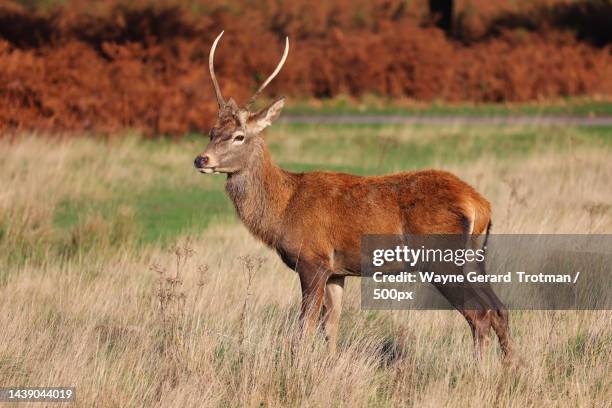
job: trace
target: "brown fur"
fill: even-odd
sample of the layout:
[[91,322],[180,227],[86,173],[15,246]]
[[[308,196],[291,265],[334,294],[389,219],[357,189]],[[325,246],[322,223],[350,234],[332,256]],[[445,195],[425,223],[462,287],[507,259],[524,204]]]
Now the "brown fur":
[[[463,233],[463,217],[474,222],[474,234],[483,234],[490,219],[490,204],[471,187],[449,172],[430,170],[400,173],[386,176],[366,177],[331,172],[291,173],[277,167],[272,163],[267,148],[262,143],[254,165],[243,171],[229,176],[226,185],[227,192],[234,203],[239,217],[251,232],[269,246],[280,251],[309,262],[318,262],[334,275],[360,275],[359,249],[361,236],[367,234],[420,234]],[[336,256],[331,258],[332,250]]]

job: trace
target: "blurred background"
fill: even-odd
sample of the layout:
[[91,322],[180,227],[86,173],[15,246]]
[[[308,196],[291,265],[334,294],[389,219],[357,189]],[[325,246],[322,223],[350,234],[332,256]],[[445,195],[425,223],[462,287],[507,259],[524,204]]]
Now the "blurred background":
[[0,132],[20,131],[113,133],[130,128],[148,136],[182,134],[206,131],[217,112],[207,68],[207,57],[212,41],[222,29],[226,32],[216,55],[216,69],[225,95],[244,102],[276,65],[282,52],[285,35],[291,38],[291,52],[279,77],[265,90],[268,97],[284,94],[289,97],[289,113],[365,111],[444,113],[446,107],[499,104],[510,108],[518,103],[529,103],[530,108],[517,109],[523,113],[554,104],[556,113],[604,114],[612,111],[607,103],[612,95],[612,3],[608,0],[337,0],[314,2],[307,0],[203,0],[127,1],[37,0],[1,1],[0,6]]

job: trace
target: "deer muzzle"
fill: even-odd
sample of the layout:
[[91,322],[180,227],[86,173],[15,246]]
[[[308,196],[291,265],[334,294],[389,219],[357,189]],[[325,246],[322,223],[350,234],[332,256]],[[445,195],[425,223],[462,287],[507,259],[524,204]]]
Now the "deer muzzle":
[[216,169],[216,165],[214,161],[210,155],[204,154],[203,155],[199,155],[195,158],[194,163],[195,168],[202,173],[210,174],[219,173],[214,169]]

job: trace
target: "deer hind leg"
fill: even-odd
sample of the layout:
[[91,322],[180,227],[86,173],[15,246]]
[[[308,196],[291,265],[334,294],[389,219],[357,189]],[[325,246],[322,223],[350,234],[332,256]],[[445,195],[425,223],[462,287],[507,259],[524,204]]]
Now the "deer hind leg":
[[340,317],[342,306],[342,301],[345,278],[343,277],[330,277],[327,282],[325,288],[324,305],[325,313],[324,311],[323,322],[328,346],[331,353],[335,353],[336,351]]
[[486,309],[486,302],[482,301],[481,296],[475,288],[469,287],[448,288],[441,286],[436,286],[440,293],[448,300],[449,304],[459,311],[466,320],[471,330],[474,346],[476,359],[480,360],[489,345],[489,334],[492,326],[491,315],[491,310]]
[[[471,330],[474,346],[476,359],[481,360],[485,350],[487,349],[490,343],[489,335],[492,325],[492,311],[487,298],[480,287],[469,283],[468,284],[456,286],[436,285],[439,292],[446,298],[450,305],[460,312],[466,320]],[[441,266],[441,268],[448,271],[451,267],[452,274],[463,275],[464,271],[462,266],[452,265],[448,267]],[[433,270],[440,271],[440,265],[435,265]]]
[[509,324],[509,315],[507,309],[504,307],[491,312],[491,320],[492,326],[498,338],[502,352],[504,356],[504,361],[510,363],[516,359],[516,347],[510,335]]
[[[489,346],[489,334],[492,326],[491,315],[492,311],[488,309],[486,300],[478,289],[470,286],[450,287],[446,287],[443,285],[436,285],[438,291],[446,298],[450,305],[460,312],[466,320],[471,330],[475,351],[475,356],[477,360],[481,360],[484,350]],[[459,267],[456,274],[462,269]]]
[[470,327],[472,334],[475,351],[475,358],[480,361],[485,351],[489,345],[489,334],[491,327],[490,310],[466,310],[460,309],[459,311],[467,321]]
[[491,325],[499,341],[500,347],[505,361],[512,361],[515,356],[515,346],[510,334],[509,325],[509,315],[508,310],[489,285],[483,287],[485,296],[488,298]]
[[[507,309],[503,302],[502,302],[489,284],[486,284],[481,286],[483,293],[487,300],[488,306],[490,310],[491,325],[498,339],[505,361],[512,361],[515,356],[515,345],[511,337],[509,327],[509,314]],[[478,266],[482,275],[486,275],[486,265],[484,261],[478,263]]]

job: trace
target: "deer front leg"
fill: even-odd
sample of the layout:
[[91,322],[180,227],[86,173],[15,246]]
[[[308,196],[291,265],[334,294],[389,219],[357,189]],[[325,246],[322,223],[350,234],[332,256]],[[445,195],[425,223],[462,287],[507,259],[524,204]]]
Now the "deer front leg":
[[345,278],[343,277],[330,277],[327,281],[325,288],[324,305],[325,309],[324,320],[324,326],[329,349],[331,353],[335,353],[337,345],[337,341],[340,315],[341,315],[343,291]]
[[320,314],[325,288],[326,281],[329,276],[325,268],[308,263],[302,262],[298,270],[302,293],[302,297],[300,321],[303,336],[309,336],[313,334],[318,322]]

